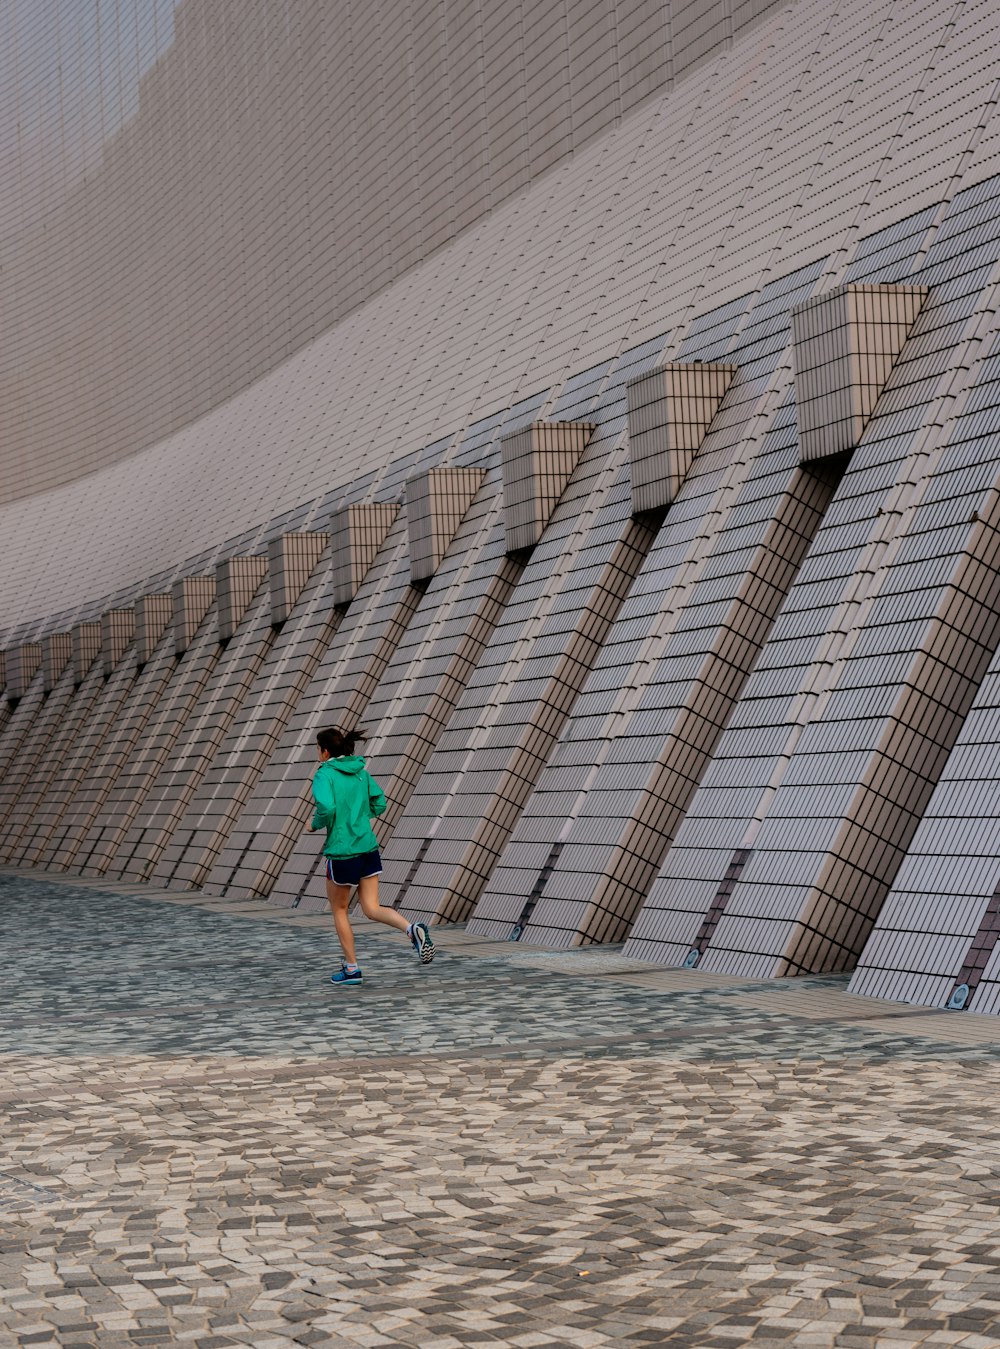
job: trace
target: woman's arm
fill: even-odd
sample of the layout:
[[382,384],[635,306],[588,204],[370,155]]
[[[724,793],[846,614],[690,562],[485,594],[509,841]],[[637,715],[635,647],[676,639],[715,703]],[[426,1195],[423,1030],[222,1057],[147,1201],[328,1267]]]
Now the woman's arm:
[[382,815],[386,808],[386,799],[384,793],[378,783],[366,773],[368,781],[369,807],[370,815],[376,817]]
[[327,830],[333,825],[336,815],[336,800],[327,775],[323,773],[317,773],[313,780],[312,791],[316,806],[311,825],[313,831],[322,829]]

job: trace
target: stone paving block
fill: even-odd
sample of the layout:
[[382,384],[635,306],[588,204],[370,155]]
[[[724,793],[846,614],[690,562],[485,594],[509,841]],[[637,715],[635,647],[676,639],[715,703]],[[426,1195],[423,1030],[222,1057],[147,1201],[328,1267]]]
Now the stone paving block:
[[420,967],[406,942],[367,922],[357,926],[366,983],[346,998],[326,980],[336,958],[331,925],[303,927],[278,905],[220,906],[216,899],[8,869],[0,872],[11,996],[0,1006],[0,1343],[72,1346],[329,1344],[448,1345],[855,1345],[863,1349],[922,1344],[995,1346],[1000,1242],[996,1241],[995,1162],[1000,1130],[987,1103],[1000,1091],[1000,1044],[994,1020],[870,1002],[882,1014],[861,1026],[843,976],[800,978],[769,1001],[774,985],[678,970],[673,987],[643,987],[619,951],[548,952],[441,931],[435,963]]

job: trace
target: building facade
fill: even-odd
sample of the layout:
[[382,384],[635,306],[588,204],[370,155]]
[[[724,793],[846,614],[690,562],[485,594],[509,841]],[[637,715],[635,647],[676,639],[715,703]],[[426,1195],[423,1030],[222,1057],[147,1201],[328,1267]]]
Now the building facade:
[[321,725],[362,726],[390,807],[379,828],[386,898],[433,920],[554,947],[617,941],[638,957],[758,978],[851,970],[855,992],[990,1013],[1000,1010],[1000,795],[993,766],[1000,719],[1000,113],[992,52],[999,1],[551,0],[538,4],[254,2],[224,14],[207,0],[124,0],[113,12],[46,0],[8,8],[0,131],[0,628],[0,861],[310,907],[325,902],[306,823],[313,736]]

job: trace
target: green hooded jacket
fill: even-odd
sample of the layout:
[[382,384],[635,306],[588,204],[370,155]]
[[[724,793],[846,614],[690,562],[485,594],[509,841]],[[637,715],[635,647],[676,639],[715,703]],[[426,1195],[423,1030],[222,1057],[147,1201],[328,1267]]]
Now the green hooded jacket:
[[382,790],[366,771],[364,757],[351,755],[327,759],[320,764],[313,778],[312,789],[316,807],[312,822],[313,830],[325,829],[328,833],[323,855],[335,858],[351,857],[377,850],[378,841],[371,827],[371,817],[381,815],[386,807],[386,798]]

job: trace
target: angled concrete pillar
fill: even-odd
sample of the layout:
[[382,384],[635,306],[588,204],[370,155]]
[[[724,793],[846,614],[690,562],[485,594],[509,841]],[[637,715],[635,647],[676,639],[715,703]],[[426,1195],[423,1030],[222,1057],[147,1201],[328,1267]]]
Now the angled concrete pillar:
[[332,515],[330,525],[332,548],[331,564],[334,576],[333,602],[336,607],[348,604],[354,597],[397,516],[399,509],[397,503],[359,503],[342,508]]
[[78,684],[82,682],[101,650],[101,622],[79,622],[71,630],[71,641],[74,681]]
[[101,618],[101,651],[104,674],[109,677],[118,665],[127,647],[134,637],[135,623],[135,613],[134,606],[126,609],[113,609],[103,612]]
[[21,644],[8,651],[6,661],[7,696],[12,699],[19,699],[24,696],[42,661],[42,647],[40,643],[31,642]]
[[70,632],[48,633],[42,640],[43,686],[47,694],[53,689],[71,659],[72,651],[72,638]]
[[270,584],[271,606],[271,623],[277,627],[286,620],[322,553],[329,543],[330,535],[325,532],[300,532],[281,535],[269,543],[267,560]]
[[173,612],[173,625],[176,655],[180,656],[188,649],[197,630],[213,602],[216,594],[216,579],[214,575],[200,575],[182,578],[174,584],[172,592]]
[[263,555],[233,557],[220,562],[216,569],[216,596],[218,609],[219,641],[225,642],[231,639],[268,570],[268,559]]
[[633,513],[639,514],[668,506],[675,498],[729,386],[736,372],[736,366],[701,362],[672,362],[639,377],[626,385]]
[[538,541],[593,431],[593,425],[586,423],[535,422],[502,438],[500,442],[505,520],[505,538],[507,553],[514,554],[534,546]]
[[138,664],[143,665],[150,659],[157,644],[173,616],[173,599],[171,593],[152,593],[141,596],[135,603],[135,635]]
[[406,500],[411,582],[416,583],[428,580],[434,575],[483,480],[483,471],[476,468],[436,468],[410,478],[406,484]]
[[807,462],[851,450],[858,442],[928,293],[927,288],[911,286],[850,284],[814,297],[792,309],[792,330],[797,418],[801,462]]

